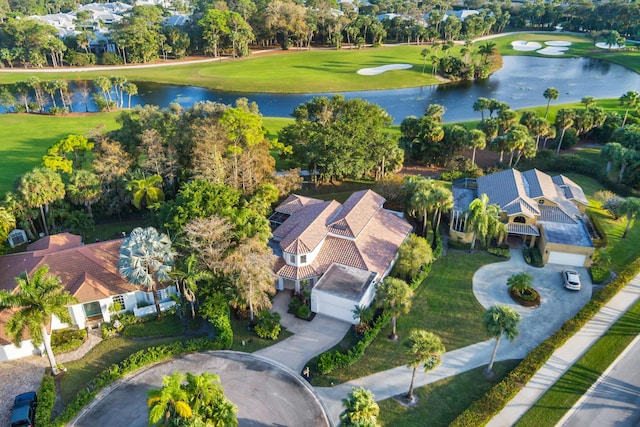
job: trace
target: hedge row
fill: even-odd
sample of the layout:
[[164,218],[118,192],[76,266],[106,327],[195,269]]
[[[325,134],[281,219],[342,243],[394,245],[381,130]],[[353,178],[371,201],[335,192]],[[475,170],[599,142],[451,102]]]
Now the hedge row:
[[[201,351],[226,349],[230,348],[233,340],[233,332],[230,325],[228,304],[223,300],[218,299],[208,305],[207,319],[213,326],[216,335],[216,339],[199,338],[182,341],[178,341],[168,344],[144,349],[132,354],[120,363],[113,365],[101,373],[91,381],[85,389],[79,392],[74,402],[68,405],[62,413],[52,422],[39,421],[38,426],[63,426],[76,416],[78,412],[94,399],[97,393],[107,386],[129,374],[145,366],[165,360],[181,354]],[[52,414],[50,409],[47,414]]]
[[460,415],[451,423],[449,427],[466,427],[471,425],[478,426],[484,425],[502,409],[527,383],[531,378],[547,361],[552,354],[580,329],[618,292],[635,276],[640,273],[640,258],[639,258],[624,269],[619,276],[603,289],[594,295],[592,299],[573,318],[566,321],[559,330],[529,353],[512,372]]
[[38,391],[38,404],[36,408],[36,414],[35,425],[42,426],[46,426],[51,424],[51,415],[53,410],[56,397],[55,385],[53,376],[49,375],[44,375]]
[[592,215],[588,210],[587,212],[587,216],[589,220],[595,229],[595,230],[600,237],[599,239],[592,239],[593,243],[596,248],[606,248],[608,245],[608,237],[605,231],[603,230],[602,225],[599,220]]

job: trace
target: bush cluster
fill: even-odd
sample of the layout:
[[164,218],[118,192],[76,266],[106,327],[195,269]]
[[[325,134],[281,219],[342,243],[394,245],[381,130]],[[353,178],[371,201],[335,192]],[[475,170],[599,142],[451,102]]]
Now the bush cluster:
[[259,311],[257,318],[257,323],[254,329],[259,337],[265,339],[277,340],[280,332],[281,328],[280,322],[281,318],[280,314],[276,312],[273,313],[266,309]]
[[559,330],[529,353],[511,373],[455,419],[449,426],[454,427],[464,427],[472,425],[484,425],[504,407],[545,363],[553,353],[581,328],[621,289],[640,272],[640,257],[622,271],[620,275],[601,291],[594,294],[590,302],[579,312],[573,318],[566,321]]
[[590,221],[599,237],[598,239],[592,239],[593,243],[596,248],[606,248],[608,245],[608,237],[606,233],[605,233],[599,220],[593,216],[590,212],[587,212],[587,215]]
[[610,276],[610,270],[606,267],[596,265],[592,265],[590,269],[593,284],[601,284],[605,282]]
[[510,259],[511,256],[510,251],[508,248],[495,248],[491,247],[486,249],[487,252],[495,256],[507,259]]
[[530,248],[525,246],[522,250],[524,259],[526,263],[535,267],[543,267],[544,265],[542,260],[542,256],[540,252],[538,247],[534,247]]
[[42,426],[51,426],[51,417],[56,397],[55,385],[53,376],[49,375],[44,375],[40,386],[38,390],[38,404],[36,408],[36,414],[35,425]]
[[442,255],[443,249],[443,243],[442,238],[440,233],[437,229],[434,235],[433,260],[434,259],[435,260],[439,259]]
[[55,353],[65,353],[76,349],[81,346],[83,342],[87,339],[87,332],[85,329],[80,330],[73,328],[66,329],[54,332],[51,337],[51,344],[52,348]]

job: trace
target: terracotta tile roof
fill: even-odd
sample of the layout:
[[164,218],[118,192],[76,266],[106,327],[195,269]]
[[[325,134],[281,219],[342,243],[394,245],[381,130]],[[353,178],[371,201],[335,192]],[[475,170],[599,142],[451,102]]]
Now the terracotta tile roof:
[[320,200],[303,196],[292,194],[286,199],[278,206],[274,210],[277,212],[282,212],[291,215],[301,210],[305,207],[313,204],[322,203],[322,200]]
[[341,264],[366,270],[368,269],[366,263],[361,254],[358,247],[354,241],[347,239],[329,236],[324,243],[321,251],[312,264],[319,274],[326,272],[330,265],[335,262]]
[[[17,310],[13,309],[2,309],[0,312],[0,345],[3,346],[12,343],[12,340],[6,332],[5,327],[10,318]],[[25,330],[23,336],[23,340],[27,340],[31,338],[30,334],[29,334],[28,330]]]
[[342,209],[337,216],[328,227],[330,232],[348,237],[355,237],[359,235],[380,208],[381,209],[385,201],[384,198],[371,190],[363,190],[352,194],[344,203]]
[[394,258],[400,245],[402,244],[412,229],[411,225],[403,219],[388,211],[384,210],[380,210],[374,217],[365,230],[356,240],[356,244],[364,260],[368,270],[375,272],[380,276],[384,273]]
[[274,237],[281,236],[282,238],[280,245],[283,251],[297,254],[308,253],[312,251],[320,244],[327,234],[327,222],[333,217],[340,207],[339,203],[334,201],[311,204],[301,211],[287,219],[283,224],[274,231]]
[[59,233],[61,234],[52,235],[44,237],[33,243],[27,246],[27,252],[33,252],[38,251],[40,256],[42,255],[76,247],[82,246],[81,236],[74,235],[69,233]]
[[14,289],[16,285],[15,278],[19,277],[22,273],[34,271],[36,267],[40,262],[44,256],[36,256],[34,252],[23,252],[0,257],[0,289],[9,290]]
[[276,275],[282,277],[298,280],[307,278],[316,277],[321,274],[315,270],[315,269],[312,265],[301,267],[297,267],[286,264],[282,258],[279,258],[274,268]]

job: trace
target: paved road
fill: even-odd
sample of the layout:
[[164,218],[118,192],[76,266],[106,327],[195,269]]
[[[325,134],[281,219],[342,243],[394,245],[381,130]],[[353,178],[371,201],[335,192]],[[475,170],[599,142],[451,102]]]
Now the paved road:
[[240,427],[284,426],[309,427],[327,427],[331,425],[319,400],[310,385],[294,372],[265,358],[245,353],[226,351],[209,352],[188,354],[137,372],[121,380],[99,393],[95,400],[82,411],[75,420],[68,424],[72,427],[125,425],[129,427],[146,427],[148,423],[148,414],[146,392],[149,388],[161,388],[163,377],[175,371],[198,373],[211,372],[219,374],[226,396],[239,407],[237,415]]
[[557,426],[570,427],[578,426],[587,427],[613,426],[618,427],[635,427],[640,425],[640,367],[637,363],[640,359],[640,335],[611,366],[594,385],[560,422]]

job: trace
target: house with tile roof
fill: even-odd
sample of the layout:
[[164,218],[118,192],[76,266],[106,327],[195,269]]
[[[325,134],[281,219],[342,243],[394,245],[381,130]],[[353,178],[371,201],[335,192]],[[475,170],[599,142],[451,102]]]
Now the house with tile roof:
[[589,223],[585,213],[589,203],[581,187],[564,175],[551,176],[536,169],[521,172],[515,169],[510,169],[474,179],[459,180],[453,183],[454,206],[451,213],[450,230],[450,238],[467,243],[471,241],[473,235],[468,229],[467,215],[469,203],[481,194],[487,194],[490,204],[497,204],[501,211],[501,220],[506,224],[509,236],[520,238],[531,247],[537,244],[545,264],[550,263],[586,267],[591,265],[594,248],[588,228]]
[[342,205],[336,201],[325,201],[293,194],[277,207],[270,219],[273,235],[270,245],[279,258],[274,269],[279,279],[276,286],[279,290],[290,289],[300,292],[303,287],[311,290],[311,311],[354,323],[352,312],[355,305],[369,305],[374,297],[376,284],[389,273],[395,262],[397,251],[412,230],[412,226],[401,216],[383,208],[385,198],[370,190],[364,190],[352,194]]
[[[30,275],[41,266],[49,265],[49,274],[59,277],[65,289],[78,299],[79,303],[68,307],[72,322],[77,328],[93,327],[110,320],[111,313],[110,308],[114,303],[119,303],[123,310],[133,311],[135,315],[140,317],[155,313],[152,293],[144,292],[121,277],[117,266],[122,239],[83,245],[79,236],[68,233],[47,236],[27,246],[27,251],[0,257],[0,289],[11,290],[15,288],[15,278],[26,272]],[[12,313],[8,309],[0,310],[0,362],[40,353],[39,349],[35,348],[27,336],[19,348],[13,345],[5,330],[5,326]],[[176,292],[174,285],[158,291],[163,311],[175,304],[168,294]],[[62,329],[71,325],[62,324],[55,316],[51,325],[51,330]]]

